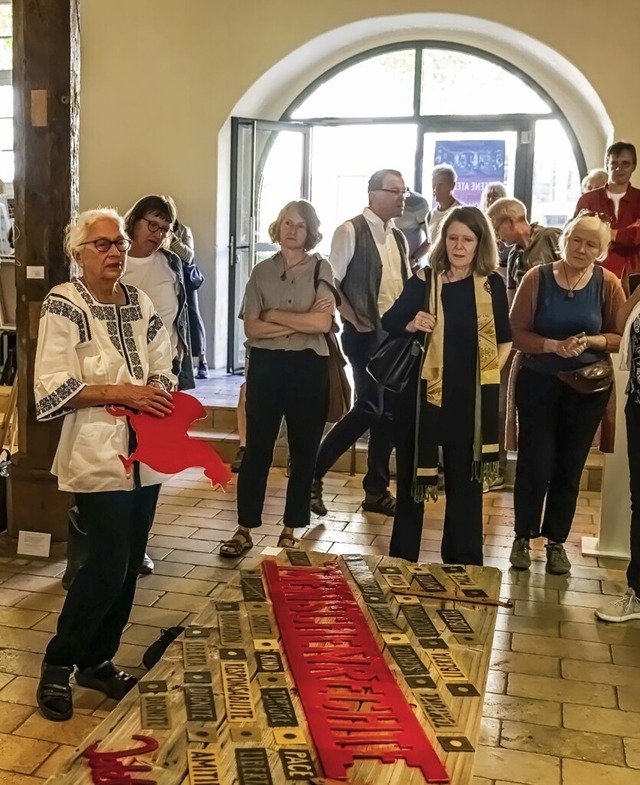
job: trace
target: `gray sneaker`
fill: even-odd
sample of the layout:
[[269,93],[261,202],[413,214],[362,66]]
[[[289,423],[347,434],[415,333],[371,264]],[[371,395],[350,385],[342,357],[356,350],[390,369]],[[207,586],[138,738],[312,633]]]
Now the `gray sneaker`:
[[617,623],[640,619],[640,602],[633,589],[629,587],[622,596],[611,601],[607,604],[595,610],[596,617],[605,621]]
[[510,556],[510,563],[515,569],[524,570],[528,570],[531,564],[530,547],[529,539],[522,537],[516,537],[514,540]]
[[546,568],[547,572],[557,575],[564,575],[569,573],[571,569],[571,564],[567,556],[566,552],[562,543],[548,543],[546,546],[547,563]]

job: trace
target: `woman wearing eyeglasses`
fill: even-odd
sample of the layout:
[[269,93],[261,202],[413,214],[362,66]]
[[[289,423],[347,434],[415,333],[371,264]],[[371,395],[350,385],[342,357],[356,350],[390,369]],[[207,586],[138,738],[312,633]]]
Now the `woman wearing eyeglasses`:
[[171,229],[176,219],[175,205],[169,198],[161,195],[148,195],[137,201],[125,215],[125,226],[132,243],[128,259],[127,269],[122,281],[133,285],[145,292],[153,302],[159,315],[170,334],[174,373],[178,376],[178,390],[191,389],[195,387],[190,345],[187,298],[182,261],[169,248],[172,236]]
[[112,664],[132,607],[136,584],[156,506],[161,477],[139,463],[129,477],[118,455],[130,453],[130,433],[126,420],[111,415],[104,406],[118,404],[162,418],[174,408],[170,394],[177,381],[171,370],[170,339],[150,299],[135,287],[121,283],[130,244],[122,218],[112,208],[84,212],[67,228],[66,248],[72,267],[72,281],[54,287],[44,300],[39,326],[34,376],[36,415],[39,422],[63,417],[62,431],[52,469],[61,490],[75,494],[81,528],[87,534],[88,556],[69,587],[55,634],[46,649],[37,696],[38,705],[46,719],[63,722],[74,714],[69,678],[76,668],[75,682],[118,700],[136,684],[136,679]]
[[515,569],[528,569],[531,563],[530,538],[546,537],[547,572],[566,575],[572,568],[564,547],[570,530],[576,506],[581,475],[598,426],[603,421],[600,446],[604,452],[612,450],[611,412],[603,419],[611,394],[613,375],[607,364],[609,353],[619,351],[620,337],[616,314],[626,299],[617,276],[596,263],[606,258],[611,238],[610,224],[592,212],[583,211],[565,225],[559,240],[560,260],[547,265],[538,265],[525,274],[516,293],[511,312],[514,347],[523,354],[514,362],[515,397],[518,419],[518,458],[514,491],[515,535],[510,561]]

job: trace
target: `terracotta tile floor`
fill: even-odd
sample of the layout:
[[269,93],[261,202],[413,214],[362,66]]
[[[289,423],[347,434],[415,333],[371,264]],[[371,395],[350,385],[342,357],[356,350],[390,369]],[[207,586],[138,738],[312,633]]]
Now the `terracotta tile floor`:
[[[574,567],[570,578],[545,576],[543,547],[536,547],[532,571],[518,574],[507,570],[512,521],[512,497],[508,491],[485,496],[486,564],[504,569],[502,596],[514,599],[516,608],[499,613],[484,714],[482,744],[477,753],[473,785],[606,785],[638,785],[640,781],[640,621],[618,626],[595,623],[593,608],[624,587],[623,563],[581,556],[580,536],[596,532],[599,500],[597,494],[582,493],[568,549]],[[46,562],[15,557],[13,543],[0,537],[0,785],[23,785],[40,782],[57,771],[65,757],[112,708],[113,703],[90,691],[77,689],[74,720],[57,725],[43,720],[35,709],[34,693],[41,656],[53,630],[64,595],[59,579],[65,565],[58,545],[57,556]],[[199,609],[207,596],[241,560],[222,560],[216,553],[218,542],[233,530],[235,514],[235,487],[225,494],[213,491],[197,471],[186,471],[163,489],[149,550],[156,563],[155,575],[140,579],[135,606],[118,658],[119,665],[137,668],[145,647],[158,636],[160,628],[187,622]],[[325,483],[329,514],[310,528],[301,546],[337,553],[387,553],[391,520],[360,512],[361,479],[333,473]],[[287,482],[281,470],[272,470],[264,524],[256,540],[257,548],[276,545]],[[421,560],[438,561],[444,501],[427,507]]]

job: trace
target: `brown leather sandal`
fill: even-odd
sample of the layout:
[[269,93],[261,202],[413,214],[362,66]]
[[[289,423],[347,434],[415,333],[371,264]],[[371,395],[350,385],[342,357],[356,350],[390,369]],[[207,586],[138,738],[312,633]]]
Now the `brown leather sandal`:
[[244,530],[238,529],[230,539],[222,542],[219,548],[219,555],[226,558],[236,558],[240,556],[245,552],[251,549],[253,545],[250,535],[246,534]]
[[299,540],[292,535],[286,533],[282,533],[279,537],[277,547],[283,548],[287,550],[296,549],[299,547]]

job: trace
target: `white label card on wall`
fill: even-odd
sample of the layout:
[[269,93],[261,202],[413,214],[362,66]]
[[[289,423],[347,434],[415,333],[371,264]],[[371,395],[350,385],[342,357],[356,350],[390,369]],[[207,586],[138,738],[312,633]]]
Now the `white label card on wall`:
[[44,279],[45,275],[45,270],[44,266],[26,266],[26,275],[27,279]]
[[50,555],[51,537],[51,533],[43,533],[19,530],[17,554],[27,556],[48,557]]

